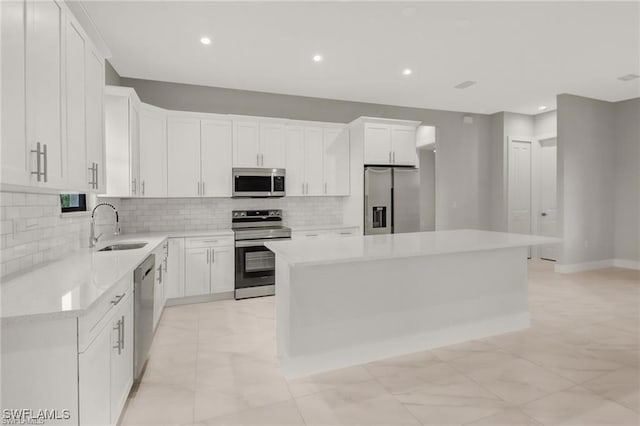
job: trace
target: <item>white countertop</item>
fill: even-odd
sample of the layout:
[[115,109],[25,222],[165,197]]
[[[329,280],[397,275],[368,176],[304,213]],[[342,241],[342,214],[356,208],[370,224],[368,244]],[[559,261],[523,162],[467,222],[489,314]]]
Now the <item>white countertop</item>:
[[140,263],[169,237],[234,236],[233,231],[228,230],[159,232],[155,233],[127,234],[107,240],[100,241],[97,246],[97,250],[114,242],[148,242],[144,248],[109,252],[99,252],[94,249],[83,249],[63,259],[49,263],[3,282],[0,288],[1,296],[1,305],[0,318],[2,322],[28,319],[70,317],[81,315],[97,301],[125,276],[133,272]]
[[561,243],[562,239],[532,235],[504,233],[476,230],[453,230],[443,231],[343,237],[338,239],[277,241],[265,243],[266,246],[288,262],[291,266],[310,265],[399,258],[467,252],[474,251]]

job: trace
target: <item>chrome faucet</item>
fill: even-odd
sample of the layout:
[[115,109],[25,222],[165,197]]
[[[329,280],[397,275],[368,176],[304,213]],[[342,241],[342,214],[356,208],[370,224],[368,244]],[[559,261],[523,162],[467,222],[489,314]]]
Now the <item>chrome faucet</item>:
[[94,217],[96,209],[101,206],[106,206],[110,207],[114,210],[115,214],[115,231],[114,235],[119,235],[120,233],[119,217],[117,208],[109,203],[104,202],[96,205],[93,209],[91,214],[90,233],[90,240],[89,247],[91,248],[95,247],[95,246],[102,234],[101,232],[98,236],[95,236],[95,219]]

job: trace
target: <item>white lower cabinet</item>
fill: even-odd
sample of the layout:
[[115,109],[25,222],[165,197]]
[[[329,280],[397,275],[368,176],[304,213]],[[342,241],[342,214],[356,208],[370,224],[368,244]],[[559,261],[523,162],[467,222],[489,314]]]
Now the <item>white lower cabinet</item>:
[[115,425],[123,409],[133,382],[133,290],[132,277],[129,277],[116,286],[114,293],[103,303],[98,303],[95,308],[79,321],[78,392],[80,425]]
[[185,287],[184,283],[185,273],[185,238],[168,238],[168,253],[165,288],[165,299],[170,299],[181,298],[185,296]]
[[205,238],[187,238],[185,242],[185,279],[184,296],[194,296],[229,292],[234,290],[234,243],[233,238],[209,237]]
[[166,295],[165,297],[167,279],[166,278],[168,267],[168,259],[169,253],[168,240],[165,240],[163,244],[154,252],[155,258],[155,278],[153,320],[154,330],[156,328],[165,305]]
[[309,230],[292,230],[291,238],[294,240],[305,239],[323,239],[345,237],[359,235],[358,227],[337,227],[335,228],[328,228]]

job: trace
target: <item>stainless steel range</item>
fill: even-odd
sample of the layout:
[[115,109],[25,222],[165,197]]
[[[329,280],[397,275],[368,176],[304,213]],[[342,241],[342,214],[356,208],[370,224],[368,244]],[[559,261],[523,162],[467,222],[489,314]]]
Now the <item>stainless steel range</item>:
[[292,230],[282,225],[282,210],[248,210],[246,211],[233,211],[232,228],[235,234],[235,299],[240,299],[271,295],[275,294],[275,254],[264,246],[265,242],[277,239],[290,239]]

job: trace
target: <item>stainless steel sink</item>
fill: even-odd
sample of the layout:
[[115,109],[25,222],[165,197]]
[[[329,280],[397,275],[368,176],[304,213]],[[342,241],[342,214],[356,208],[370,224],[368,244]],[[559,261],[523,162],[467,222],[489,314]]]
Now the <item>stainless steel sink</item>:
[[99,250],[97,250],[101,252],[104,251],[116,251],[125,250],[138,249],[143,247],[147,245],[147,243],[145,242],[138,242],[136,243],[124,243],[114,244],[106,246]]

